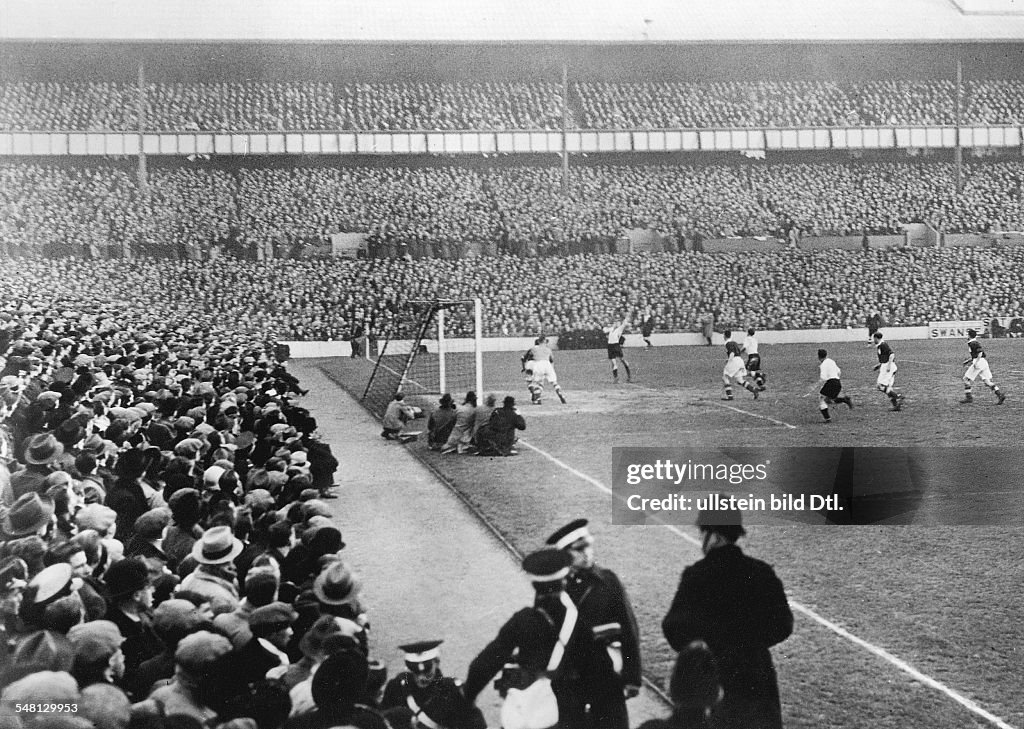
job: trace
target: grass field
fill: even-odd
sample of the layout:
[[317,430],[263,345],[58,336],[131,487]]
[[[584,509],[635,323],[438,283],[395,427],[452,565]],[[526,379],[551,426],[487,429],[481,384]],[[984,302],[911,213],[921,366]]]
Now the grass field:
[[[935,458],[934,479],[947,499],[957,495],[980,509],[989,506],[1005,526],[753,526],[744,550],[773,564],[797,610],[795,635],[774,650],[787,727],[1023,727],[1024,630],[1019,625],[1024,592],[1024,524],[1020,478],[1013,466],[1024,417],[1024,341],[985,342],[995,377],[1009,397],[1001,407],[984,386],[975,387],[975,405],[959,406],[964,343],[958,341],[894,342],[900,368],[896,380],[907,396],[904,412],[889,412],[886,398],[874,389],[873,349],[866,343],[828,345],[857,408],[837,410],[832,424],[824,425],[816,409],[817,345],[762,346],[769,390],[756,402],[744,391],[732,402],[720,402],[722,348],[658,348],[625,352],[634,368],[634,383],[613,385],[603,351],[556,352],[556,367],[569,404],[562,406],[550,391],[541,406],[530,406],[515,352],[485,356],[485,391],[516,394],[528,423],[517,458],[438,455],[419,443],[409,446],[522,553],[537,548],[554,528],[579,515],[592,519],[600,562],[616,570],[629,590],[642,625],[646,676],[661,684],[674,658],[659,629],[682,568],[700,558],[692,528],[611,525],[611,449],[615,446],[694,446],[720,450],[743,446],[901,446],[957,448]],[[360,395],[369,372],[367,362],[326,359],[319,364],[340,385]],[[983,446],[986,462],[958,469],[959,456]]]

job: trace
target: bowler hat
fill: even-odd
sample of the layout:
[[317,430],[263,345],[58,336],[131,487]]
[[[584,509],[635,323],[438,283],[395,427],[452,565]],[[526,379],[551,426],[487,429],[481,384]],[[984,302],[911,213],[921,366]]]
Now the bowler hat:
[[147,565],[139,558],[126,558],[113,563],[104,574],[104,581],[112,597],[116,598],[128,596],[135,592],[143,589],[150,584],[150,580]]

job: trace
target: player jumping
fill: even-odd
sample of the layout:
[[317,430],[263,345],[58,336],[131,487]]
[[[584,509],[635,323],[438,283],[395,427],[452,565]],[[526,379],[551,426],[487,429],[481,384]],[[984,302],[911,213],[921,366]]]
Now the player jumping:
[[604,330],[608,333],[607,344],[607,355],[612,365],[613,382],[618,383],[618,369],[617,365],[620,360],[627,374],[627,382],[631,382],[631,372],[630,367],[623,355],[622,346],[625,340],[624,332],[630,324],[628,318],[624,318],[621,322],[612,325]]
[[557,376],[553,366],[553,356],[546,337],[540,336],[535,340],[535,344],[521,358],[523,372],[527,374],[527,385],[531,395],[531,403],[537,405],[541,404],[545,381],[553,385],[555,393],[564,405],[566,400],[557,381]]
[[998,405],[1004,404],[1006,397],[992,380],[992,375],[985,353],[977,339],[977,331],[973,329],[967,329],[968,345],[970,357],[961,364],[968,368],[963,375],[964,391],[964,398],[959,403],[964,404],[969,404],[973,402],[972,388],[974,380],[980,375],[982,381],[996,396]]
[[733,392],[733,384],[741,385],[753,394],[754,400],[758,399],[759,391],[753,384],[747,381],[747,374],[742,357],[740,356],[741,350],[740,345],[731,339],[731,330],[725,330],[724,335],[726,341],[727,361],[723,370],[722,377],[724,388],[723,400],[730,401],[734,399]]
[[758,350],[759,344],[757,339],[755,330],[752,328],[747,328],[747,335],[743,341],[742,350],[747,355],[746,368],[749,375],[753,378],[758,390],[762,392],[766,390],[765,383],[766,378],[761,368],[761,359]]
[[901,411],[904,400],[904,395],[896,390],[894,386],[895,374],[897,370],[894,353],[888,343],[884,341],[883,334],[880,330],[872,334],[879,362],[872,368],[878,372],[876,387],[890,399],[892,411]]

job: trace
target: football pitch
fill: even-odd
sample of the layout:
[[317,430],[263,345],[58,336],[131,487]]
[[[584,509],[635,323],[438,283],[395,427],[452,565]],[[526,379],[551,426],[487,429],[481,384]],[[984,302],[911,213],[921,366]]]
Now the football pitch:
[[[854,397],[855,409],[838,408],[827,425],[817,411],[817,344],[761,346],[768,390],[757,400],[738,388],[735,401],[723,402],[720,376],[725,352],[721,346],[626,349],[634,382],[613,384],[604,351],[555,352],[555,366],[569,404],[561,405],[549,388],[540,406],[531,406],[519,369],[519,353],[487,353],[484,359],[484,391],[515,395],[527,423],[516,458],[438,455],[421,442],[408,446],[521,554],[540,547],[548,533],[574,517],[589,517],[594,528],[598,561],[616,570],[629,590],[641,625],[646,677],[660,685],[668,674],[674,656],[661,635],[660,624],[683,568],[701,557],[690,526],[621,526],[611,524],[612,447],[621,446],[693,447],[719,451],[740,447],[828,446],[910,447],[941,456],[941,499],[958,498],[998,517],[999,526],[820,526],[796,524],[751,527],[744,551],[772,563],[785,585],[796,615],[795,635],[774,649],[787,727],[1024,727],[1024,701],[1020,694],[1024,649],[1019,605],[1024,592],[1024,520],[1020,520],[1022,488],[1016,463],[1024,406],[1024,340],[985,341],[995,379],[1008,397],[1003,406],[978,382],[973,405],[959,405],[966,348],[961,340],[892,342],[899,366],[896,383],[907,395],[903,412],[890,412],[886,398],[874,388],[874,349],[866,342],[824,345],[842,369],[844,389]],[[319,361],[326,374],[358,397],[369,375],[369,363],[348,359]],[[983,453],[983,462],[958,468],[959,455]]]

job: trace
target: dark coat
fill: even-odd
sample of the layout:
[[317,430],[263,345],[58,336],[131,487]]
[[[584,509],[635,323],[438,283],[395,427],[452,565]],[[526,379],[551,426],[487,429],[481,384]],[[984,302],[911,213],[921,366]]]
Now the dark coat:
[[[539,598],[533,607],[521,609],[512,616],[499,631],[498,636],[471,662],[464,686],[464,695],[472,702],[505,664],[513,661],[513,657],[518,648],[518,657],[514,660],[528,674],[539,675],[545,672],[566,613],[556,594],[545,598]],[[582,676],[595,659],[591,626],[578,618],[556,674],[552,679],[552,687],[559,705],[559,727],[570,729],[585,726],[585,694]]]
[[716,711],[716,720],[724,727],[742,727],[746,729],[776,729],[782,726],[778,686],[769,648],[789,637],[793,629],[793,619],[782,584],[768,564],[746,556],[736,544],[713,548],[705,558],[684,570],[675,597],[662,625],[665,636],[673,649],[680,651],[695,639],[705,640],[717,660],[725,697]]
[[481,455],[497,454],[502,455],[509,455],[516,439],[515,430],[526,430],[525,419],[512,408],[503,407],[494,410],[488,423],[479,429],[477,436],[478,448]]
[[138,481],[129,481],[119,480],[107,493],[105,504],[117,513],[116,538],[126,543],[131,539],[136,519],[149,510],[149,505],[141,485]]

